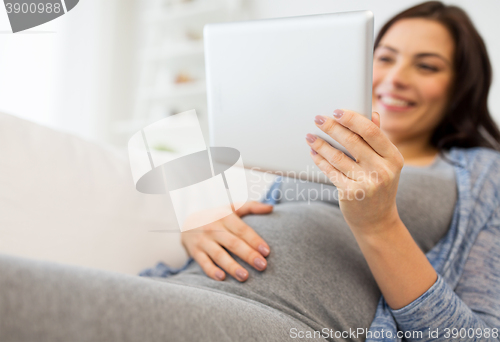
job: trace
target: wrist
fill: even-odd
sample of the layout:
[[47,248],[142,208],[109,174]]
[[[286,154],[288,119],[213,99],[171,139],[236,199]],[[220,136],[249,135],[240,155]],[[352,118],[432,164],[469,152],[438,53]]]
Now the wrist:
[[400,245],[403,242],[408,238],[411,238],[411,235],[404,224],[399,218],[389,221],[385,224],[381,223],[382,227],[376,227],[372,230],[366,230],[357,232],[353,230],[353,233],[360,247],[364,247],[373,250],[383,250],[387,248],[391,248],[398,244]]
[[378,219],[372,219],[367,223],[362,225],[352,224],[348,223],[353,233],[361,238],[380,239],[392,234],[396,230],[400,229],[402,225],[406,230],[406,228],[401,220],[396,206],[394,206],[389,213],[382,216]]

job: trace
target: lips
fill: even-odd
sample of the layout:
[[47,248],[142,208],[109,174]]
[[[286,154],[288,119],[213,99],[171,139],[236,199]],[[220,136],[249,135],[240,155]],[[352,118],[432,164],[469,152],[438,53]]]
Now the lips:
[[380,102],[387,107],[401,109],[406,109],[415,106],[416,104],[415,102],[408,100],[398,96],[390,95],[386,94],[382,94],[377,97]]

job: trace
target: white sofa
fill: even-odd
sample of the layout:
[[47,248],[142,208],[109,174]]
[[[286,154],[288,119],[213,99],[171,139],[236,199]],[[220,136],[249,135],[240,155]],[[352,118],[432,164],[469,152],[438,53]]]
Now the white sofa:
[[[180,233],[168,196],[142,194],[135,190],[127,155],[109,147],[99,145],[68,134],[50,129],[14,116],[0,113],[0,253],[91,267],[130,274],[134,274],[161,261],[173,266],[180,266],[188,257],[180,243]],[[250,199],[258,200],[273,180],[274,176],[247,171]],[[170,232],[151,232],[156,230],[170,230]]]

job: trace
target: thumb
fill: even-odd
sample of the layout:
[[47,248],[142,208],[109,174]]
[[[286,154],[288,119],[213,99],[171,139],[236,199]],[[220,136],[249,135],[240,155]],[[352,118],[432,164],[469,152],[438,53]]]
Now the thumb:
[[240,217],[244,216],[248,214],[264,214],[272,212],[273,208],[273,205],[267,204],[262,203],[257,201],[252,201],[245,203],[242,207],[237,210],[236,209],[236,214]]
[[372,116],[371,119],[373,123],[375,123],[380,129],[380,114],[377,112],[372,112]]

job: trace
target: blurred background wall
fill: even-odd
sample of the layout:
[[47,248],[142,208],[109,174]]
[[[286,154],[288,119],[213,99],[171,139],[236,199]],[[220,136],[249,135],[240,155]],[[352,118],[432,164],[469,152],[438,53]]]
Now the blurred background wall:
[[[74,9],[56,20],[21,33],[11,34],[6,11],[0,8],[0,111],[19,116],[52,127],[76,134],[88,139],[111,144],[119,148],[125,147],[129,137],[142,126],[174,113],[195,107],[206,133],[206,96],[205,92],[202,29],[204,24],[214,22],[292,16],[369,9],[375,13],[375,31],[394,14],[421,1],[406,0],[394,1],[380,0],[174,0],[81,0]],[[459,5],[467,11],[486,42],[494,70],[494,80],[489,100],[490,108],[496,120],[500,123],[500,83],[497,76],[500,71],[500,40],[497,36],[500,0],[452,0],[444,3]]]

